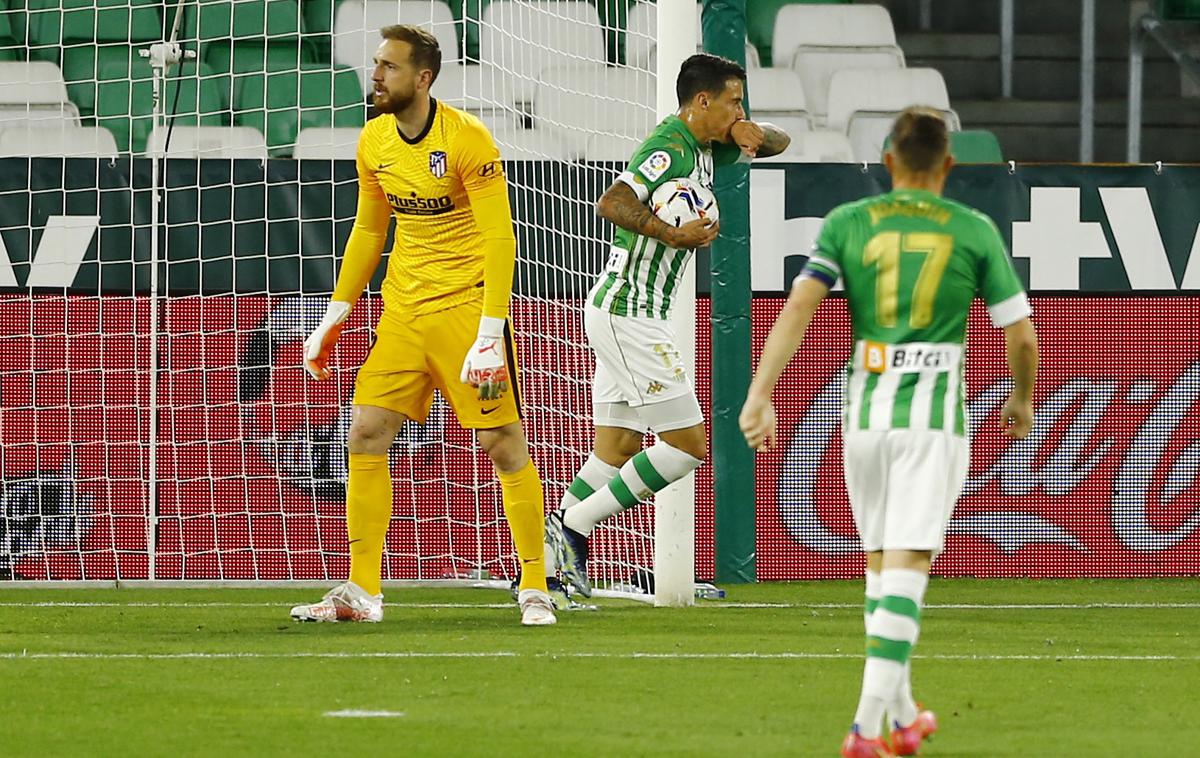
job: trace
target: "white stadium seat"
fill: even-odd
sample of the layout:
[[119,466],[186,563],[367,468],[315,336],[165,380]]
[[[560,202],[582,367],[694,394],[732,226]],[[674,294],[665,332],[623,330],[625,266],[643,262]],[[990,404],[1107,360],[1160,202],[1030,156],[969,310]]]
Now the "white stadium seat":
[[761,68],[747,70],[747,85],[752,116],[757,120],[769,121],[789,132],[809,130],[812,125],[802,82],[796,72],[787,68]]
[[823,121],[826,113],[831,77],[835,71],[848,68],[900,68],[905,65],[904,52],[898,47],[890,16],[884,7],[876,5],[838,5],[803,4],[782,6],[777,16],[774,31],[772,57],[776,66],[790,66],[800,74],[809,108],[819,122]]
[[855,163],[856,160],[849,140],[844,133],[825,130],[789,132],[792,139],[787,150],[777,156],[757,160],[754,162],[779,162],[832,163]]
[[14,122],[35,122],[39,123],[64,121],[71,125],[79,126],[79,111],[69,99],[62,73],[55,63],[44,61],[27,62],[0,62],[0,121],[9,126]]
[[440,101],[469,112],[478,117],[492,131],[505,131],[523,127],[524,111],[519,111],[514,104],[514,93],[511,77],[494,67],[485,65],[465,65],[455,62],[443,64],[441,73],[431,89],[433,96]]
[[594,134],[589,137],[584,156],[585,160],[615,162],[625,166],[648,134],[640,137],[612,134]]
[[337,6],[332,39],[332,56],[334,63],[351,67],[358,73],[364,92],[371,92],[370,81],[374,54],[381,41],[379,32],[382,27],[399,23],[420,26],[432,32],[437,39],[442,52],[443,66],[450,62],[460,60],[455,22],[448,6],[444,3],[431,0],[345,0]]
[[345,159],[352,160],[356,158],[357,147],[361,129],[356,127],[337,128],[313,127],[301,130],[297,137],[292,157],[296,159],[309,159],[330,160]]
[[[264,135],[253,127],[191,126],[176,125],[172,128],[165,125],[155,127],[149,136],[146,149],[147,154],[155,154],[167,147],[166,157],[189,158],[237,158],[266,159],[268,155]],[[166,141],[170,131],[169,145]]]
[[905,69],[856,69],[839,71],[834,74],[830,88],[828,123],[830,129],[843,131],[848,136],[858,161],[880,162],[883,144],[897,115],[907,107],[915,105],[928,106],[943,112],[950,130],[957,131],[961,128],[957,114],[951,110],[945,82],[938,70],[926,68]]
[[483,13],[480,31],[480,58],[484,67],[495,71],[493,78],[507,77],[504,93],[511,94],[511,103],[522,104],[532,101],[543,69],[557,65],[605,61],[605,39],[596,8],[589,3],[578,0],[535,0],[516,2],[498,0],[488,5]]
[[572,161],[580,158],[579,151],[573,151],[559,137],[555,132],[534,128],[494,134],[502,160],[555,160]]
[[535,122],[542,130],[551,130],[560,135],[573,151],[584,153],[590,135],[601,133],[634,137],[641,141],[651,132],[657,121],[654,105],[655,95],[655,77],[648,72],[636,69],[611,67],[596,63],[551,67],[543,70],[541,83],[536,92],[534,103]]
[[[646,3],[639,3],[629,9],[626,38],[626,63],[630,66],[653,71],[656,64],[656,32],[657,26],[656,5]],[[747,40],[745,45],[746,65],[747,69],[760,67],[760,59],[756,48]],[[702,53],[702,17],[700,8],[697,7],[697,51]]]
[[645,70],[653,70],[653,55],[656,48],[657,10],[655,4],[639,3],[629,9],[628,14],[625,40],[627,65]]
[[56,126],[43,124],[15,127],[8,125],[0,131],[0,157],[77,157],[100,158],[117,156],[119,151],[112,133],[103,127],[78,127],[63,121]]

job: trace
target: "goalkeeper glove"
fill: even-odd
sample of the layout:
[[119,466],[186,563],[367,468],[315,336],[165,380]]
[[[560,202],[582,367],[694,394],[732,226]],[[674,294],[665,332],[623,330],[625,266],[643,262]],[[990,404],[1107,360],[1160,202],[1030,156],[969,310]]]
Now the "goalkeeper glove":
[[483,400],[498,400],[508,389],[508,370],[505,362],[503,332],[505,324],[504,318],[481,317],[477,339],[465,356],[459,380],[478,388],[478,397]]
[[341,301],[330,301],[320,323],[305,341],[304,348],[305,368],[314,379],[322,380],[331,376],[327,365],[329,356],[341,332],[352,305]]

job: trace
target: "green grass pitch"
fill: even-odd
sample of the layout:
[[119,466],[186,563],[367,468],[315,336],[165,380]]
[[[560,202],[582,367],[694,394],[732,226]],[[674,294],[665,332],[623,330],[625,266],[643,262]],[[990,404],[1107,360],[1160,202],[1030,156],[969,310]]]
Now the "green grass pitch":
[[[390,590],[385,620],[379,625],[295,624],[287,616],[290,605],[319,598],[313,590],[0,590],[0,756],[280,755],[311,754],[445,756],[835,756],[857,702],[863,644],[860,582],[773,583],[730,588],[726,599],[675,611],[609,600],[596,611],[563,612],[555,628],[522,628],[507,595],[490,590]],[[939,714],[942,730],[921,753],[927,756],[1200,756],[1200,732],[1195,715],[1200,683],[1200,590],[1193,580],[1054,581],[933,580],[913,666],[916,695]],[[388,711],[393,717],[339,718],[328,714],[341,711]]]

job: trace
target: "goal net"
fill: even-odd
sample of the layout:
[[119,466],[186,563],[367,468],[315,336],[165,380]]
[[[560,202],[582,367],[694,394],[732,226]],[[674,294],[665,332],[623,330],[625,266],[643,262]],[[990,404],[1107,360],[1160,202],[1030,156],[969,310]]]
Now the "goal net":
[[[519,257],[513,306],[526,430],[552,508],[591,449],[590,381],[593,364],[582,329],[583,297],[606,258],[610,230],[595,217],[593,204],[655,122],[655,6],[647,0],[584,2],[532,0],[186,0],[180,4],[116,0],[28,0],[28,11],[0,15],[0,288],[0,478],[0,575],[32,579],[340,580],[349,572],[344,520],[345,450],[355,370],[366,354],[380,310],[379,272],[339,341],[332,380],[313,383],[302,370],[301,343],[320,318],[354,214],[357,188],[353,158],[357,134],[368,113],[372,56],[381,26],[397,22],[421,24],[439,37],[444,63],[433,96],[480,116],[499,144],[512,188]],[[439,396],[425,424],[407,423],[391,452],[394,497],[383,579],[512,579],[516,563],[490,463]],[[599,587],[629,590],[653,574],[653,513],[642,505],[597,529],[590,569]],[[188,57],[156,80],[152,45],[173,36]]]

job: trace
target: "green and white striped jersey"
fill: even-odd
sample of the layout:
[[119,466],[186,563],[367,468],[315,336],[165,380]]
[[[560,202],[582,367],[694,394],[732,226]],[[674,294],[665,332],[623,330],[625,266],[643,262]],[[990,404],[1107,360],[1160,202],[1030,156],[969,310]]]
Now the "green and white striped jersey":
[[969,308],[977,293],[985,300],[994,326],[1005,327],[1030,315],[1030,305],[995,225],[987,215],[927,191],[899,190],[839,206],[829,214],[801,276],[811,276],[832,287],[839,278],[843,282],[856,344],[848,367],[843,415],[843,430],[940,429],[966,436],[963,374],[965,333]]
[[[606,267],[589,294],[589,302],[599,308],[617,315],[666,319],[670,316],[680,274],[692,254],[692,250],[677,250],[659,240],[617,227]],[[617,178],[632,188],[641,202],[647,203],[656,189],[670,179],[688,177],[711,189],[715,166],[736,163],[742,154],[737,145],[717,143],[711,146],[701,146],[679,116],[672,115],[663,120],[635,152],[626,169]]]

